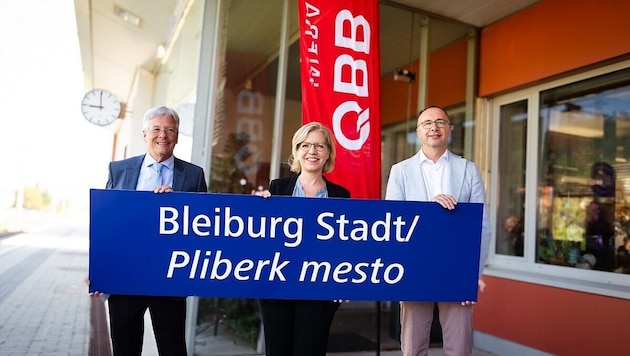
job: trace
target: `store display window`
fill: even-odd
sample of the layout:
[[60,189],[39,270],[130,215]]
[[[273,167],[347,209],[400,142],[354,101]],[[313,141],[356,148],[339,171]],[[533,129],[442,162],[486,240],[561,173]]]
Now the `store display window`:
[[536,262],[611,272],[627,272],[626,259],[630,224],[628,215],[630,184],[630,69],[626,69],[540,92],[539,129],[540,150],[538,164],[539,197],[538,201]]
[[526,266],[547,265],[614,273],[630,273],[630,68],[627,67],[592,75],[583,75],[572,81],[568,79],[539,86],[503,97],[496,100],[497,119],[496,128],[498,147],[496,154],[496,172],[491,188],[494,204],[495,237],[493,247],[494,263],[506,266],[522,263]]

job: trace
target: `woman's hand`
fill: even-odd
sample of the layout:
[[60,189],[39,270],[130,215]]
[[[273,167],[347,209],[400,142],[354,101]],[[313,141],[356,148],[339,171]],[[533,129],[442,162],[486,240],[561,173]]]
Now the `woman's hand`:
[[270,194],[269,190],[252,190],[251,193],[251,195],[261,196],[265,198],[267,198],[271,196],[271,192]]

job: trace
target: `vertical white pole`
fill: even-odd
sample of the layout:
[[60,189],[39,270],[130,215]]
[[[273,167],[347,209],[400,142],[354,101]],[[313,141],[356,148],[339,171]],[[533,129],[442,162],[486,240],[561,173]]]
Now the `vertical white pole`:
[[[225,9],[225,0],[205,0],[203,16],[198,78],[197,87],[197,94],[193,127],[193,133],[191,161],[204,169],[206,182],[209,182],[212,154],[212,139],[214,128],[214,119],[216,115],[216,106],[219,78],[219,70],[221,63],[220,50],[224,40],[221,36],[221,31]],[[187,356],[194,356],[197,318],[198,314],[199,297],[192,296],[187,299],[186,332]]]

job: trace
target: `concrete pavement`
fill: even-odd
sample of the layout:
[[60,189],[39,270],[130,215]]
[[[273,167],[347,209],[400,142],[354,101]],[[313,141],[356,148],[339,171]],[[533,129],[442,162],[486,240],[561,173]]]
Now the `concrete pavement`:
[[57,234],[59,227],[50,226],[41,230],[25,234],[19,234],[0,239],[0,309],[0,355],[87,355],[90,331],[89,318],[89,305],[90,299],[86,294],[87,248],[86,229],[69,228],[64,230],[61,236]]

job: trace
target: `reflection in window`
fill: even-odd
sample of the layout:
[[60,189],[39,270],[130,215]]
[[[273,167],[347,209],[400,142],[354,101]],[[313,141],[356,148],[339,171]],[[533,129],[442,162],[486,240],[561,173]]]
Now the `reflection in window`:
[[540,97],[540,137],[538,221],[537,262],[612,272],[630,272],[628,265],[629,237],[629,201],[627,197],[630,187],[630,70],[626,69],[541,92]]
[[188,12],[182,15],[180,32],[173,32],[171,48],[160,60],[162,63],[155,77],[155,89],[153,102],[166,105],[175,108],[180,117],[180,121],[178,143],[175,148],[175,155],[182,159],[190,161],[192,154],[192,135],[196,98],[201,42],[200,32],[202,27],[204,7],[204,3],[198,1],[193,3]]
[[[450,137],[449,148],[450,151],[469,160],[473,160],[472,154],[473,150],[473,144],[472,139],[474,136],[474,121],[465,122],[465,112],[463,107],[459,107],[455,109],[448,110],[450,121],[452,125],[452,132]],[[467,144],[471,148],[467,149]]]
[[524,246],[524,227],[523,220],[524,214],[525,168],[526,152],[527,100],[505,105],[500,108],[500,129],[499,170],[498,214],[495,250],[497,254],[523,256]]
[[[228,2],[227,15],[222,33],[225,37],[224,62],[221,68],[220,91],[218,110],[214,125],[210,191],[215,192],[247,194],[259,187],[267,187],[269,181],[273,127],[278,66],[279,41],[282,22],[282,0],[272,0],[256,2],[244,0],[233,0]],[[291,31],[297,31],[295,22],[292,22]]]

